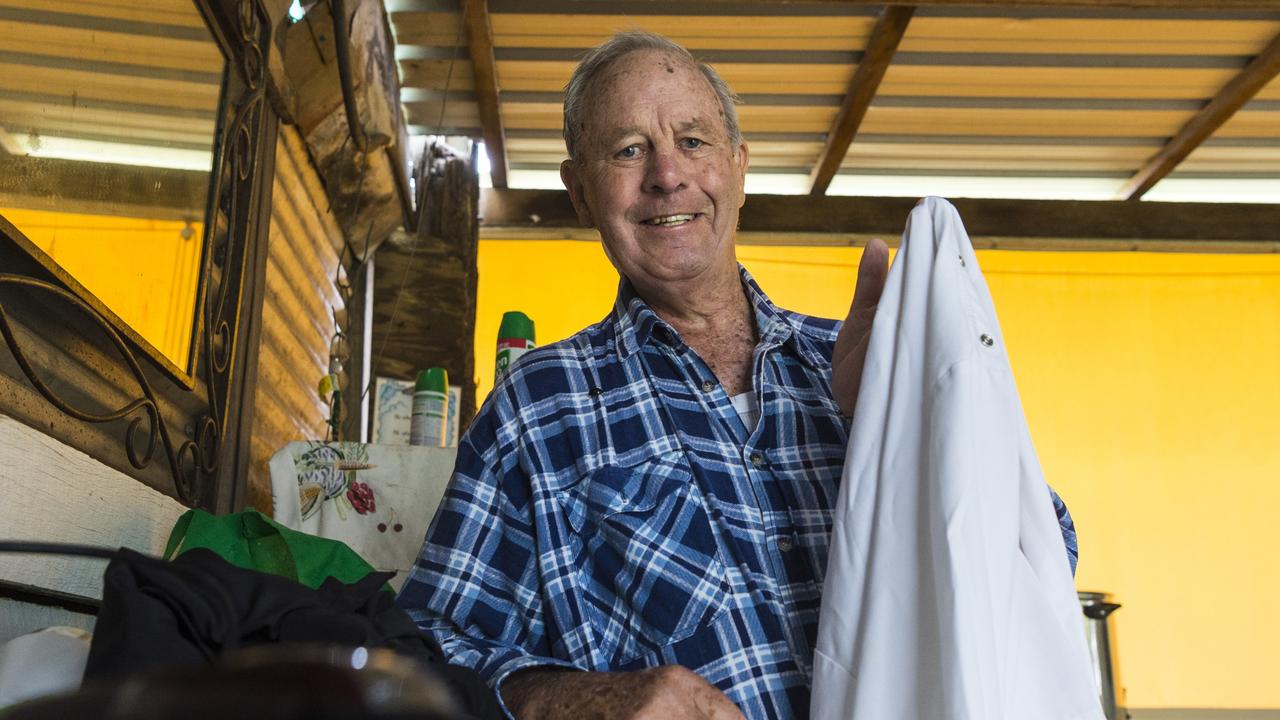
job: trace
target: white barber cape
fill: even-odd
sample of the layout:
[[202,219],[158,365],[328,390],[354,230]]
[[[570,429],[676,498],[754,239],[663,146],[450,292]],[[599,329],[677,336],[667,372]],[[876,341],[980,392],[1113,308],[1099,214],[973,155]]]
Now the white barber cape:
[[811,717],[815,720],[1101,720],[1103,713],[1086,649],[1082,617],[1056,515],[1028,433],[992,302],[956,208],[941,198],[925,198],[912,211],[875,317],[835,517],[816,648]]

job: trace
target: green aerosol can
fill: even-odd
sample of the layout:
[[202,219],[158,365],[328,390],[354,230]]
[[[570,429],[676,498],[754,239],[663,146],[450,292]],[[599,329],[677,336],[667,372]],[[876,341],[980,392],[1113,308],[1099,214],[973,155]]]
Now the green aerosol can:
[[438,367],[431,367],[418,373],[415,383],[410,422],[410,445],[444,447],[447,435],[446,423],[448,415],[448,379],[446,369]]
[[535,331],[533,321],[521,311],[508,311],[503,314],[498,334],[495,379],[495,383],[501,380],[512,364],[527,351],[535,347]]

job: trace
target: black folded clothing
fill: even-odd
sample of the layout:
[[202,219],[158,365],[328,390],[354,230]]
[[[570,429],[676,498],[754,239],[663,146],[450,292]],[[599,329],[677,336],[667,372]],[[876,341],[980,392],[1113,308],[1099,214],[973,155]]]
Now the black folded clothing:
[[386,648],[417,661],[424,672],[440,680],[452,693],[463,716],[486,719],[503,717],[492,692],[471,669],[447,665],[437,643],[420,631],[383,585],[394,573],[372,573],[350,586],[330,578],[315,590],[285,578],[234,566],[207,549],[193,549],[168,562],[124,549],[106,568],[102,606],[98,616],[85,673],[85,681],[108,680],[118,682],[136,674],[209,664],[237,649],[263,645]]

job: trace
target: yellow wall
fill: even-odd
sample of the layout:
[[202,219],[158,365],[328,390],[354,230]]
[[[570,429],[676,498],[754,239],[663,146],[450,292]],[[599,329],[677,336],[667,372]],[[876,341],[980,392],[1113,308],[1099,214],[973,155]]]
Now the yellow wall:
[[201,224],[193,222],[190,240],[181,237],[184,222],[0,208],[1,213],[115,313],[180,368],[186,370],[191,340],[203,233]]
[[[1046,476],[1066,499],[1077,521],[1081,542],[1080,589],[1111,591],[1124,606],[1116,615],[1122,678],[1132,707],[1280,708],[1280,522],[1274,517],[1280,505],[1280,256],[1253,256],[985,251],[978,253],[998,310],[1030,426]],[[481,241],[476,353],[481,397],[491,388],[497,324],[503,310],[522,309],[535,320],[540,345],[561,339],[610,311],[617,276],[595,242]],[[844,316],[851,296],[859,250],[844,248],[773,248],[742,246],[738,255],[769,294],[782,306],[817,315]]]

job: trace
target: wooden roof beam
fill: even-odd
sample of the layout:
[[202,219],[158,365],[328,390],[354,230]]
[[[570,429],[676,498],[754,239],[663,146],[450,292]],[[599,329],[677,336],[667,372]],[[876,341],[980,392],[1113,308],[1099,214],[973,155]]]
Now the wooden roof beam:
[[[1121,201],[1084,201],[959,198],[953,200],[971,237],[1073,239],[1084,241],[1124,241],[1135,250],[1138,242],[1152,241],[1230,247],[1235,252],[1249,246],[1273,253],[1279,245],[1274,228],[1280,227],[1280,204],[1210,203],[1133,203]],[[816,196],[810,195],[748,195],[740,216],[740,233],[767,233],[780,242],[802,235],[862,235],[876,235],[889,239],[899,236],[917,197]],[[480,201],[481,228],[500,228],[529,231],[529,237],[556,239],[574,235],[570,230],[581,227],[567,192],[560,190],[506,190],[482,189]],[[834,244],[816,241],[809,244]]]
[[[1275,10],[1274,0],[918,0],[917,4],[935,6],[966,6],[1007,7],[1011,8],[1022,7],[1075,8],[1096,9],[1114,8],[1127,10],[1140,9],[1215,11],[1226,10]],[[820,2],[838,2],[842,0],[816,0]]]
[[[1142,9],[1212,11],[1239,10],[1275,10],[1275,0],[913,0],[914,5],[939,7],[958,6],[997,8],[1022,8],[1027,7],[1093,9],[1116,9],[1129,10]],[[818,4],[839,5],[855,4],[866,5],[879,4],[870,0],[807,0]],[[700,0],[703,4],[722,5],[742,5],[744,0]],[[669,0],[642,0],[650,3],[669,2]]]
[[499,88],[494,50],[494,39],[487,0],[464,0],[463,17],[474,78],[474,89],[479,109],[483,137],[490,162],[492,183],[495,188],[507,188],[508,165],[505,147],[505,129],[501,113]]
[[1119,199],[1137,200],[1171,172],[1265,86],[1280,74],[1280,35],[1277,35],[1251,63],[1223,87],[1210,102],[1188,121],[1164,147],[1149,159],[1135,175],[1127,181],[1118,194]]
[[839,169],[901,41],[915,9],[913,5],[889,5],[882,10],[872,30],[865,50],[835,121],[827,136],[826,142],[810,175],[810,195],[824,195],[834,176]]

